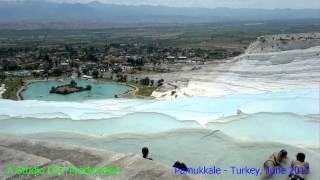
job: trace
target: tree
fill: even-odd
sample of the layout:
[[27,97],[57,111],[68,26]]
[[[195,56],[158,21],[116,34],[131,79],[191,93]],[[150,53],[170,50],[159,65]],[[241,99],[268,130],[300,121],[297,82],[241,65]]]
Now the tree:
[[123,75],[122,80],[122,82],[126,82],[127,80],[127,75]]
[[150,83],[150,79],[151,78],[147,77],[143,79],[141,79],[141,84],[146,85],[148,86]]
[[87,54],[86,59],[89,61],[93,62],[97,62],[100,60],[93,54]]
[[117,74],[116,77],[117,77],[117,81],[122,82],[126,82],[127,80],[127,75]]
[[5,80],[6,76],[5,72],[4,71],[0,71],[0,78],[3,82]]
[[83,68],[82,71],[83,74],[87,75],[88,73],[88,69],[87,68]]
[[81,77],[81,73],[78,69],[76,72],[77,73],[77,77],[80,78]]
[[99,75],[99,71],[97,70],[95,70],[92,72],[93,78],[97,79]]
[[117,66],[112,69],[112,73],[118,74],[118,73],[122,72],[122,71],[121,67]]
[[47,62],[49,66],[49,68],[50,70],[53,66],[53,62],[51,58],[49,58],[48,54],[46,54],[44,60],[45,58],[45,62]]
[[87,85],[86,88],[86,90],[91,90],[92,89],[91,85]]
[[62,69],[58,68],[54,68],[56,69],[53,69],[52,74],[54,76],[58,76],[62,75],[63,72]]
[[144,64],[144,60],[141,58],[140,58],[136,60],[136,65],[139,66],[143,66]]
[[76,87],[77,85],[76,81],[75,80],[71,80],[70,84],[72,87]]
[[16,61],[12,61],[4,60],[2,64],[4,70],[8,71],[13,70],[18,70],[19,68],[19,67]]
[[136,62],[134,58],[129,57],[127,60],[127,61],[130,65],[135,66],[136,64]]
[[161,79],[159,80],[158,81],[158,86],[162,86],[164,82],[164,81],[165,80]]

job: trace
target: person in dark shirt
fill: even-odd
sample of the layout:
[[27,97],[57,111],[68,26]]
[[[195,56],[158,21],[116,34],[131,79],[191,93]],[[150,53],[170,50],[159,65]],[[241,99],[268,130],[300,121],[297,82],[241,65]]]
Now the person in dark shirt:
[[183,171],[188,171],[188,170],[187,166],[183,163],[178,161],[176,161],[173,166],[175,168],[179,169]]
[[293,160],[290,167],[291,167],[291,171],[289,175],[289,179],[292,180],[303,180],[307,177],[305,176],[310,173],[309,164],[309,163],[305,161],[305,154],[303,153],[298,153],[296,159],[297,160]]
[[147,147],[143,147],[142,150],[143,159],[144,158],[149,160],[153,160],[153,159],[148,157],[149,151]]

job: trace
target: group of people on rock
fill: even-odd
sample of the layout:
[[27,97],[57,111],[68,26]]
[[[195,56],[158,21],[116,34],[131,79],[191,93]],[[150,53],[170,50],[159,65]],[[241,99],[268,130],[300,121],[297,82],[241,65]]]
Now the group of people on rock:
[[[296,155],[296,159],[291,162],[289,175],[289,179],[292,180],[304,180],[306,177],[310,172],[310,170],[309,163],[305,161],[305,154],[300,152]],[[283,148],[280,152],[276,152],[271,155],[267,161],[265,161],[264,166],[266,172],[266,176],[264,177],[269,177],[273,175],[277,167],[281,167],[281,163],[287,159],[287,151]]]
[[[296,156],[296,160],[291,161],[289,176],[287,177],[291,180],[305,180],[306,176],[310,173],[309,163],[305,161],[305,154],[300,152]],[[274,152],[264,164],[265,172],[265,178],[269,177],[273,175],[275,171],[275,169],[281,167],[282,162],[286,160],[288,155],[287,150],[283,149],[279,152]],[[178,161],[176,161],[173,166],[174,167],[184,171],[188,171],[188,170],[187,166],[183,163]],[[148,157],[149,151],[150,150],[146,147],[142,147],[142,152],[143,158],[151,160],[153,159]]]

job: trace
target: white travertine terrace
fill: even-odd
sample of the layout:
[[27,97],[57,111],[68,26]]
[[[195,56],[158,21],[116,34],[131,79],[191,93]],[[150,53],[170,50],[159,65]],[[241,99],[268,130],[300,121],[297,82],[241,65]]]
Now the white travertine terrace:
[[[171,167],[159,163],[155,161],[146,160],[135,154],[126,154],[113,152],[105,150],[100,150],[92,148],[87,148],[78,146],[52,143],[28,141],[20,137],[16,137],[11,135],[0,135],[0,179],[6,180],[31,179],[36,180],[57,179],[70,180],[74,179],[93,180],[111,180],[134,179],[138,180],[145,179],[151,179],[155,178],[164,180],[181,179],[192,180],[203,178],[183,175],[175,174]],[[6,170],[9,165],[15,168],[19,166],[30,167],[44,167],[61,166],[65,166],[65,173],[61,175],[59,174],[50,175],[45,171],[44,175],[33,176],[27,175],[7,174]],[[119,167],[122,171],[116,175],[70,175],[69,170],[70,166],[81,167]]]
[[[320,76],[320,33],[309,33],[305,34],[275,35],[273,36],[259,37],[257,41],[252,43],[246,51],[247,52],[231,60],[226,60],[224,64],[216,65],[209,65],[197,71],[175,73],[174,75],[162,75],[167,83],[162,89],[155,91],[152,95],[160,99],[173,99],[177,97],[190,96],[216,96],[232,94],[252,94],[285,90],[306,87],[314,87],[319,88]],[[171,95],[172,91],[176,91],[175,95]],[[175,86],[178,88],[173,88]]]

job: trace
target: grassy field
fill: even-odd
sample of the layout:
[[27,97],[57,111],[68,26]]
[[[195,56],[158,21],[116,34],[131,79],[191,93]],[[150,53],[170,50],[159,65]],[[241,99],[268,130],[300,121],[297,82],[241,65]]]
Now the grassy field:
[[54,46],[64,44],[98,47],[104,46],[107,43],[141,43],[156,47],[169,47],[212,49],[215,48],[237,48],[242,49],[246,47],[259,36],[268,34],[291,33],[314,32],[320,30],[320,24],[315,20],[286,20],[251,22],[235,22],[213,23],[202,23],[171,25],[158,25],[153,28],[151,24],[147,27],[133,27],[112,28],[89,30],[84,29],[70,30],[67,29],[53,30],[0,30],[0,47],[10,47],[21,48],[37,46]]
[[[151,86],[141,85],[143,84],[132,82],[127,82],[123,84],[125,84],[138,88],[138,91],[136,92],[132,95],[127,95],[123,96],[125,97],[134,98],[132,97],[141,98],[150,97],[153,91],[157,89],[157,87]],[[99,79],[99,81],[104,82],[105,82],[120,83],[118,82],[113,80],[107,79]]]
[[24,81],[20,78],[8,78],[3,82],[5,85],[6,90],[4,94],[2,95],[4,99],[7,99],[18,100],[17,96],[16,95],[16,94],[20,88],[24,85]]
[[137,96],[150,97],[153,91],[157,89],[158,88],[153,86],[151,87],[152,86],[147,86],[136,83],[127,83],[130,85],[137,87],[139,90],[134,94]]

